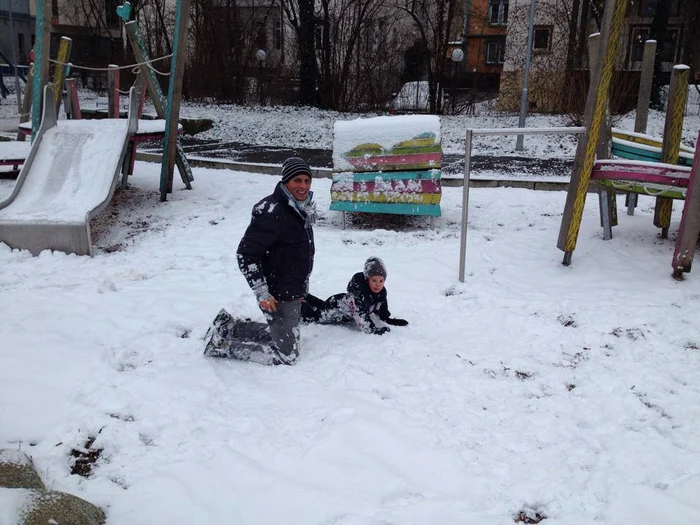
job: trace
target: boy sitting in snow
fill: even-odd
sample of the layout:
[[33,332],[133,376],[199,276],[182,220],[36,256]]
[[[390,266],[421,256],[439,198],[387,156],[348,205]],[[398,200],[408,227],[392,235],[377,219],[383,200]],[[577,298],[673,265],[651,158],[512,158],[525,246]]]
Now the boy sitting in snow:
[[377,257],[369,257],[365,263],[363,272],[359,272],[354,275],[347,286],[347,293],[336,294],[324,301],[310,294],[306,296],[302,302],[301,309],[302,321],[308,323],[315,322],[323,324],[344,324],[354,322],[363,332],[381,335],[391,330],[385,326],[378,326],[370,315],[375,314],[384,323],[395,326],[406,326],[408,322],[402,319],[391,318],[387,301],[387,292],[384,285],[387,273],[383,261]]

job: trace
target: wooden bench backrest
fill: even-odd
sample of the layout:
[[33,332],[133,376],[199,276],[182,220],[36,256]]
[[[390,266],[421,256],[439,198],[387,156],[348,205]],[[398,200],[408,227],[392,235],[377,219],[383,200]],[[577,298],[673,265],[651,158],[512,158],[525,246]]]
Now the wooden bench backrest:
[[334,147],[333,151],[334,171],[331,189],[331,210],[353,212],[365,212],[436,216],[440,216],[442,151],[440,143],[440,130],[439,117],[426,115],[416,116],[379,117],[336,122],[334,129]]

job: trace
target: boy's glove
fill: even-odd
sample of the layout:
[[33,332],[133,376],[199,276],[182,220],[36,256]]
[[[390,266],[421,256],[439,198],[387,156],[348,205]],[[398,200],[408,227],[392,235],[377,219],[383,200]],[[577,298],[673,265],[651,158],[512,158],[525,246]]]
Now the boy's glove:
[[382,335],[385,333],[389,332],[391,330],[387,327],[377,327],[379,328],[375,328],[372,333],[378,335]]
[[397,326],[404,326],[408,325],[408,321],[403,319],[393,318],[393,320],[392,318],[385,320],[385,322],[390,325]]

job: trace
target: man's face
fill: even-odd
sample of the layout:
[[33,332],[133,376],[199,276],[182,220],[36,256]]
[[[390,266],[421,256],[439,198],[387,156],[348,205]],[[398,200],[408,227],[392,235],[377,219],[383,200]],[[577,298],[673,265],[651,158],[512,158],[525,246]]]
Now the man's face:
[[368,284],[371,291],[376,294],[380,292],[384,288],[385,278],[378,275],[373,275],[368,280]]
[[311,183],[311,178],[307,175],[301,174],[303,175],[298,175],[289,180],[286,184],[287,188],[295,199],[299,201],[304,201],[307,197],[310,189]]

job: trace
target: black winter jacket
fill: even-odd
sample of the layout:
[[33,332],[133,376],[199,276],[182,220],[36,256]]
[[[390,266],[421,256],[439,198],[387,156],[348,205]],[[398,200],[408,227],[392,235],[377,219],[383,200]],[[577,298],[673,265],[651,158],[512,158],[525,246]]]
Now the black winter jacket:
[[350,301],[349,303],[352,317],[356,324],[364,331],[370,333],[377,331],[378,328],[372,320],[369,314],[375,314],[384,322],[390,319],[391,315],[388,309],[387,294],[386,288],[383,288],[378,294],[373,293],[362,271],[353,275],[353,276],[348,284],[347,289]]
[[307,323],[314,322],[325,324],[338,324],[353,323],[364,332],[381,334],[389,330],[385,327],[378,327],[369,315],[373,313],[385,322],[392,323],[388,308],[386,287],[377,294],[372,292],[362,272],[358,272],[352,278],[347,287],[348,293],[334,294],[324,301],[310,294],[305,299],[302,303],[301,310],[302,320]]
[[306,295],[310,276],[313,266],[315,250],[312,226],[305,226],[306,218],[282,188],[282,183],[278,183],[273,194],[259,201],[253,208],[251,221],[238,247],[237,254],[239,268],[259,300],[264,299],[268,294],[280,301],[289,301],[299,299]]

